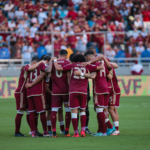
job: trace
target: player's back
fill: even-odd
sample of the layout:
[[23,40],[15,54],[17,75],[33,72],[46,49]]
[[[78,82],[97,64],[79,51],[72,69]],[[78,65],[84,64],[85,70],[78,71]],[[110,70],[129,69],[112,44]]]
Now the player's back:
[[[105,64],[104,67],[102,70],[97,71],[97,74],[95,79],[94,80],[94,92],[97,94],[104,94],[109,92],[108,87],[107,78],[106,78],[109,73],[108,69],[107,68]],[[96,62],[92,64],[99,66],[101,63],[102,62]]]
[[[55,68],[55,67],[53,63],[51,75],[52,79],[52,90],[53,88],[52,93],[53,95],[58,94],[68,94],[69,88],[67,77],[67,72],[57,71]],[[68,64],[70,64],[70,62],[64,59],[58,59],[57,61],[59,65],[60,66],[62,67]]]
[[28,73],[29,72],[25,71],[25,69],[30,67],[30,65],[25,65],[27,66],[22,66],[20,76],[19,77],[18,86],[15,91],[15,93],[19,93],[26,92],[26,90],[25,86],[27,78]]
[[87,73],[89,72],[88,67],[88,65],[85,67],[81,65],[83,64],[79,63],[74,63],[72,64],[71,77],[69,89],[69,93],[80,93],[87,94],[87,91],[88,79],[84,77],[80,76],[76,76],[74,73],[74,72],[79,70],[79,71],[83,73]]
[[[33,96],[40,95],[44,95],[45,93],[45,79],[42,80],[30,88],[27,89],[27,93],[28,97]],[[47,65],[43,63],[41,63],[37,68],[32,71],[28,73],[29,83],[31,83],[43,72],[44,72],[47,67]]]

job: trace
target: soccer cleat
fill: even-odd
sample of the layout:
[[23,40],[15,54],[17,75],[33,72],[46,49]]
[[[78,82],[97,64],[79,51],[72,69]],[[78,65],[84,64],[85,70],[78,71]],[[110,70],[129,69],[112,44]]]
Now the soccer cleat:
[[105,133],[100,132],[93,135],[94,136],[107,136],[107,134]]
[[93,136],[97,134],[98,132],[94,133],[90,135],[94,135]]
[[20,133],[15,133],[14,136],[17,137],[25,137],[27,136]]
[[32,134],[32,137],[40,137],[38,135],[34,134]]
[[50,130],[49,129],[48,134],[51,134],[52,136],[52,131]]
[[85,133],[92,134],[92,133],[87,127],[85,130]]
[[111,135],[115,136],[116,135],[120,135],[120,133],[117,129],[116,131],[114,131]]
[[42,134],[37,131],[36,130],[36,135],[42,137],[44,135]]
[[75,134],[71,137],[79,137],[79,134]]
[[59,134],[65,134],[65,130],[63,130],[59,132],[61,133]]
[[86,137],[85,132],[86,131],[81,131],[81,137]]
[[54,138],[55,138],[59,137],[56,135],[51,136]]
[[71,137],[71,135],[69,134],[65,134],[64,137]]
[[43,134],[43,137],[52,137],[52,135],[50,134]]
[[108,134],[106,135],[111,135],[116,129],[113,125],[113,128],[112,129],[108,128],[106,133]]

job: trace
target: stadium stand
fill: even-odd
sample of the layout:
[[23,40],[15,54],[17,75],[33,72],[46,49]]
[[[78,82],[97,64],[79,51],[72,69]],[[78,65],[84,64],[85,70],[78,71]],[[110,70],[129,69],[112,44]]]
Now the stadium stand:
[[[87,47],[95,47],[98,54],[99,53],[104,53],[109,59],[118,58],[147,58],[143,62],[148,63],[150,56],[150,36],[149,32],[150,24],[150,0],[77,0],[25,0],[21,1],[17,0],[0,0],[0,59],[25,59],[29,60],[36,55],[40,57],[44,54],[48,54],[52,56],[58,56],[60,49],[67,49],[70,55],[72,53],[84,53]],[[134,63],[134,61],[130,61],[126,59],[117,61],[120,63]],[[1,67],[7,65],[3,63]]]

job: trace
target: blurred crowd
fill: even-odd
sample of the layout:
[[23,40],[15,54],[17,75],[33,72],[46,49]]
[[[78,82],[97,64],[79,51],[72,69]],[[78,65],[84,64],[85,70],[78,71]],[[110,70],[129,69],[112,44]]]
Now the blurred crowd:
[[[141,57],[150,57],[150,34],[148,33],[150,30],[150,0],[21,0],[0,0],[0,59],[7,59],[11,58],[20,59],[31,59],[31,57],[36,55],[40,57],[45,54],[53,55],[53,47],[54,49],[54,56],[58,56],[60,50],[65,48],[68,52],[68,58],[71,53],[84,53],[88,47],[95,47],[97,53],[104,53],[109,58]],[[92,31],[92,34],[88,33]]]

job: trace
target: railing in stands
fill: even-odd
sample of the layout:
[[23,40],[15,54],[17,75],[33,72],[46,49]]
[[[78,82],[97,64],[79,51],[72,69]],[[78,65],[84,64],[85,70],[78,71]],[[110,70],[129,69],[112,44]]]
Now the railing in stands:
[[[134,65],[135,63],[135,61],[142,64],[145,67],[150,67],[150,58],[113,58],[109,59],[113,62],[116,62],[119,66],[130,67]],[[18,68],[18,69],[22,66],[30,63],[30,60],[26,59],[0,59],[0,69],[5,69]]]

